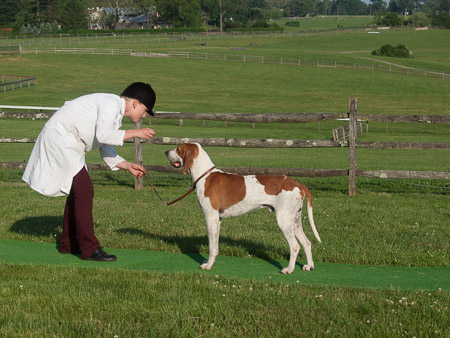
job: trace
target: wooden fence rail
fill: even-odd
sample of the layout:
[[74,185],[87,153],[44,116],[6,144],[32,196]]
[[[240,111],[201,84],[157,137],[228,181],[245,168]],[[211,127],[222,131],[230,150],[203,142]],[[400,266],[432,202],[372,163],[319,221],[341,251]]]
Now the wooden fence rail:
[[[220,169],[242,175],[262,175],[267,174],[286,175],[296,177],[343,177],[349,175],[349,169],[333,169],[311,168],[285,168],[245,167],[217,167]],[[374,170],[356,170],[356,177],[362,177],[388,179],[427,179],[450,180],[450,172],[418,171]],[[182,169],[176,169],[168,165],[147,165],[143,166],[150,171],[166,173],[182,173]],[[0,169],[11,169],[24,170],[26,166],[27,162],[0,162]],[[106,164],[96,164],[88,163],[87,165],[89,170],[110,170]]]
[[[450,143],[420,143],[398,142],[357,142],[357,118],[361,120],[383,122],[450,123],[450,116],[406,115],[369,115],[357,113],[357,100],[353,97],[349,102],[349,112],[348,141],[342,142],[331,140],[297,140],[263,139],[211,138],[194,138],[156,137],[146,141],[140,139],[128,140],[135,143],[135,160],[138,164],[143,162],[142,151],[142,144],[147,143],[161,145],[176,145],[187,142],[198,142],[205,146],[237,147],[246,148],[301,148],[324,147],[349,147],[349,169],[280,168],[226,167],[220,169],[240,174],[279,174],[300,177],[324,177],[349,176],[349,195],[356,195],[356,177],[415,179],[429,179],[450,180],[450,172],[415,171],[375,170],[357,170],[357,148],[388,149],[450,149]],[[337,119],[343,115],[336,113],[290,114],[206,114],[157,112],[154,118],[167,119],[185,119],[265,123],[269,122],[294,123],[310,123]],[[147,170],[162,172],[182,172],[178,169],[175,169],[168,165],[145,165]],[[0,143],[34,143],[36,138],[0,138]],[[0,162],[0,169],[24,169],[26,163],[8,162]],[[12,117],[17,118],[33,118],[33,113],[18,113],[0,112],[0,118]],[[92,170],[104,170],[109,168],[103,164],[88,164],[88,168]],[[47,118],[51,116],[51,112],[34,113],[34,118]],[[136,180],[136,190],[143,189],[143,179]],[[140,124],[136,124],[135,128],[140,128]]]
[[425,123],[446,124],[450,124],[450,116],[446,115],[447,116],[441,115],[397,115],[375,114],[357,114],[356,118],[373,122],[395,122],[418,123]]
[[[296,177],[312,177],[316,178],[327,177],[340,177],[349,176],[349,169],[293,168],[275,168],[253,167],[217,167],[220,169],[242,175],[263,175],[267,174],[286,175]],[[386,179],[405,179],[450,180],[450,172],[420,171],[406,171],[384,170],[356,170],[355,177],[362,177]],[[175,169],[168,165],[144,165],[145,168],[150,171],[168,173],[181,173],[183,170]],[[25,170],[26,162],[0,162],[0,169],[12,169]],[[106,164],[91,164],[87,164],[89,170],[110,170]]]
[[[9,86],[12,92],[13,91],[18,88],[22,88],[25,83],[29,89],[32,85],[36,86],[37,85],[37,81],[36,77],[31,77],[11,76],[1,75],[1,81],[0,86],[3,87],[3,91],[5,94]],[[12,78],[15,79],[19,79],[13,81]],[[7,82],[4,81],[6,80]]]
[[[298,140],[294,139],[290,140],[278,139],[246,139],[224,138],[188,138],[166,137],[155,137],[147,141],[139,140],[140,143],[148,143],[158,145],[177,145],[181,143],[185,143],[196,142],[200,143],[204,146],[215,146],[241,148],[318,148],[343,147],[348,146],[348,142],[340,142],[332,140]],[[450,143],[431,143],[395,142],[356,142],[357,148],[388,149],[412,149],[425,150],[441,149],[446,150],[450,149]],[[0,143],[34,143],[37,138],[10,138],[0,137]],[[128,140],[124,143],[135,143],[135,140]]]

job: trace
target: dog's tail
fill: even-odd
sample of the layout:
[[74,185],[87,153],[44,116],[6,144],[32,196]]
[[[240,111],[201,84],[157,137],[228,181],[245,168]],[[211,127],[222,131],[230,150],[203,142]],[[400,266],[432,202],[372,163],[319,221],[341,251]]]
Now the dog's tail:
[[303,190],[306,196],[307,200],[307,210],[309,222],[313,232],[316,238],[320,243],[322,242],[320,237],[318,233],[314,222],[313,215],[312,200],[312,196],[309,190],[305,185]]

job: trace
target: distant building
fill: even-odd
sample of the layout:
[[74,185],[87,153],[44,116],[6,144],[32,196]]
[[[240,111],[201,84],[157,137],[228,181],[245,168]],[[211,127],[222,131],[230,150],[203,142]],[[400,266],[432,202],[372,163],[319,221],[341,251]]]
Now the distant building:
[[161,28],[166,26],[159,22],[160,15],[155,11],[151,11],[149,15],[141,14],[133,10],[127,10],[123,8],[119,8],[118,19],[114,27],[113,27],[115,20],[114,21],[115,9],[108,7],[96,7],[88,9],[88,13],[89,29],[109,29],[140,28]]

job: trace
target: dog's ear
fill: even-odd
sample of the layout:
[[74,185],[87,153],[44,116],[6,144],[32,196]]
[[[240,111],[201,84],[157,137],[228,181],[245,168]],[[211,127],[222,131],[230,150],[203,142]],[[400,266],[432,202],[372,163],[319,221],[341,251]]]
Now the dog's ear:
[[194,159],[198,157],[199,151],[199,150],[196,144],[185,143],[178,146],[177,151],[178,155],[183,159],[183,174],[187,175],[185,174],[190,170],[194,163]]

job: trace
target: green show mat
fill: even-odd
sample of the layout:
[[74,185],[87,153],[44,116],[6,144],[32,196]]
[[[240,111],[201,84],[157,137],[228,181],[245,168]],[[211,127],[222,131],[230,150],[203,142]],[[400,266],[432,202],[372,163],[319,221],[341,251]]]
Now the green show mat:
[[278,261],[256,258],[243,258],[223,256],[218,256],[214,268],[208,271],[202,270],[198,266],[208,257],[198,253],[184,253],[186,254],[123,249],[104,249],[110,254],[115,254],[119,259],[115,262],[98,262],[81,260],[79,256],[59,253],[55,244],[0,239],[0,263],[15,264],[26,264],[38,266],[46,265],[70,267],[109,269],[136,270],[165,273],[173,273],[178,272],[207,274],[221,277],[256,280],[268,282],[296,283],[302,285],[379,289],[407,290],[450,291],[450,268],[442,267],[404,267],[359,265],[324,263],[315,263],[315,271],[302,271],[299,263],[292,275],[281,275],[280,270],[287,265],[287,261]]

